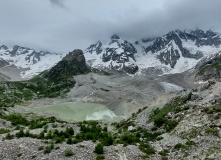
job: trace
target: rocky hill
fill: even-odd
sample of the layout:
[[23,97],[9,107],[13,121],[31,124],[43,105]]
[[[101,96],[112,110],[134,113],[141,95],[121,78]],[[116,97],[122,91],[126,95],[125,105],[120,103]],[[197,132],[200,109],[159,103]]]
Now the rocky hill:
[[89,67],[86,65],[85,58],[83,53],[82,50],[73,50],[75,51],[71,52],[67,55],[53,67],[47,72],[42,76],[45,78],[54,81],[59,80],[71,78],[75,75],[89,73],[90,71]]

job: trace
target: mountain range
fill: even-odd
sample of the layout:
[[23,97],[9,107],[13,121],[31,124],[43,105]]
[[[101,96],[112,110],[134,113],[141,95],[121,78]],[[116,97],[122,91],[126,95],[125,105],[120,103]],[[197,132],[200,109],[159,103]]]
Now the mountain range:
[[[129,73],[140,73],[144,72],[147,68],[153,67],[156,69],[161,69],[163,72],[172,73],[182,72],[192,68],[204,57],[217,52],[220,50],[221,40],[220,36],[216,33],[210,30],[206,31],[200,30],[198,29],[194,31],[182,31],[178,30],[170,32],[165,35],[161,37],[149,39],[144,39],[137,41],[133,43],[121,38],[117,35],[113,35],[110,40],[104,41],[98,41],[97,43],[93,44],[85,50],[85,56],[88,64],[93,67],[98,68],[120,69],[125,70]],[[128,71],[128,68],[132,68],[132,69]]]
[[[120,37],[117,35],[113,35],[109,39],[101,41],[101,40],[85,49],[84,54],[87,65],[93,68],[101,69],[109,71],[113,71],[113,70],[126,72],[128,74],[133,74],[137,75],[156,71],[158,74],[169,73],[178,73],[186,71],[196,66],[198,62],[207,57],[221,51],[221,39],[219,34],[210,30],[205,31],[197,29],[192,31],[184,31],[178,30],[172,31],[160,37],[143,39],[133,42]],[[11,48],[4,45],[0,46],[0,72],[11,78],[11,72],[6,68],[15,68],[18,70],[20,78],[27,79],[32,77],[45,70],[48,70],[61,60],[66,55],[57,53],[53,53],[46,51],[39,51],[39,52],[29,48],[16,45]]]
[[8,72],[10,72],[12,68],[18,72],[21,78],[30,78],[36,75],[41,72],[50,68],[62,59],[63,55],[62,54],[47,52],[49,51],[35,51],[34,49],[26,48],[28,47],[23,47],[16,45],[10,48],[4,45],[3,45],[1,46],[0,47],[0,72],[2,72],[8,76],[10,77],[12,75]]

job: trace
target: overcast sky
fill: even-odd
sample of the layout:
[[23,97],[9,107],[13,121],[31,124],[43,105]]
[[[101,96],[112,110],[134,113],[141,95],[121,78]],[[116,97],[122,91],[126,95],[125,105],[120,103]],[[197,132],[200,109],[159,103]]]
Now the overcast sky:
[[133,40],[138,40],[142,38],[157,36],[161,36],[169,31],[176,29],[195,29],[196,27],[204,29],[209,29],[215,26],[221,26],[221,0],[0,0],[0,44],[12,45],[16,44],[40,50],[47,50],[57,52],[67,52],[77,48],[84,49],[98,40],[107,39],[113,34],[117,34],[122,37]]

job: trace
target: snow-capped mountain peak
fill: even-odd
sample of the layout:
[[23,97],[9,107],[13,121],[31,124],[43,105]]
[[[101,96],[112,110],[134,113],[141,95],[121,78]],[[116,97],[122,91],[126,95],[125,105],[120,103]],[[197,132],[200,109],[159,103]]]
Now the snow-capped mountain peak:
[[47,51],[42,51],[38,52],[32,49],[25,47],[23,47],[16,45],[11,48],[8,47],[4,45],[0,46],[0,53],[1,59],[3,59],[5,63],[0,67],[6,67],[15,66],[18,70],[22,70],[22,72],[20,74],[21,78],[28,78],[38,74],[38,73],[50,68],[56,63],[61,60],[63,56],[62,54],[52,53],[51,53]]
[[112,35],[109,41],[98,41],[97,43],[93,44],[85,50],[85,56],[88,64],[93,67],[98,68],[108,68],[113,69],[113,68],[118,70],[125,69],[130,73],[134,73],[137,71],[138,67],[134,64],[136,60],[135,59],[134,54],[138,53],[137,52],[137,51],[133,44],[123,39],[116,35]]
[[220,50],[221,40],[220,36],[216,33],[210,30],[206,31],[200,30],[199,29],[192,31],[184,31],[178,30],[172,31],[161,37],[149,39],[143,39],[132,43],[128,41],[123,39],[116,35],[111,36],[110,40],[104,41],[99,41],[89,47],[85,50],[85,56],[88,64],[93,67],[98,68],[105,68],[121,70],[125,70],[125,66],[128,68],[136,66],[134,70],[129,70],[129,73],[139,73],[148,68],[152,67],[159,68],[170,73],[178,72],[182,72],[187,70],[195,66],[204,56],[212,54]]

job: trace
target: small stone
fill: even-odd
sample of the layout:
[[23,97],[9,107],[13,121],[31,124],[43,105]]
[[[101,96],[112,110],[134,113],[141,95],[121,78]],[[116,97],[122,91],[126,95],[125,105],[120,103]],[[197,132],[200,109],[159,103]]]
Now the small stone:
[[129,131],[136,129],[132,126],[129,126],[128,128],[128,132]]

